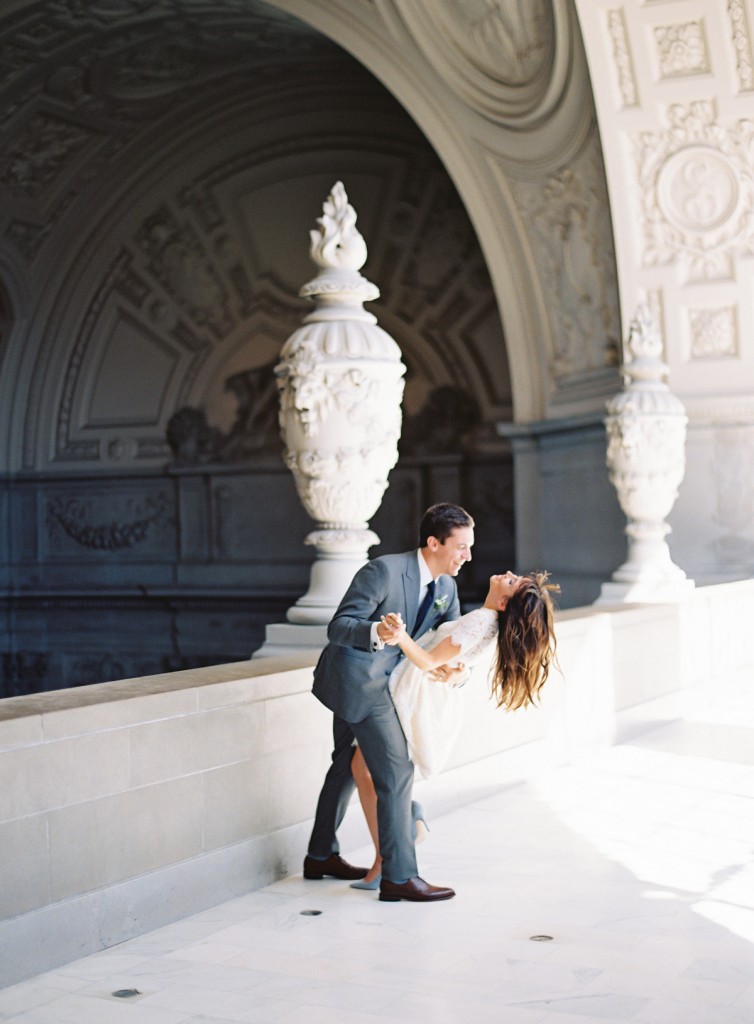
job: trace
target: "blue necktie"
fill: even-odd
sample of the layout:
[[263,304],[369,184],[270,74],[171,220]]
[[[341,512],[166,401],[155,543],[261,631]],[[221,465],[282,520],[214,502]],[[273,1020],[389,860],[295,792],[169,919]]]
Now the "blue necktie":
[[426,593],[422,601],[418,611],[413,633],[420,627],[434,599],[435,585],[435,580],[431,580],[427,586]]

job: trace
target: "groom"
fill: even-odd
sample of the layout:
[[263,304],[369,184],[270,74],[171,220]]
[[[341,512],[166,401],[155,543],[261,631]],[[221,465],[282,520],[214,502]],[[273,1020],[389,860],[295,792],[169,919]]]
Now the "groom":
[[384,614],[398,612],[415,639],[444,621],[457,619],[461,614],[454,578],[465,562],[471,560],[474,521],[464,509],[454,504],[436,504],[426,511],[420,525],[419,550],[376,558],[363,566],[356,574],[328,628],[328,642],[315,669],[313,693],[334,715],[334,750],[318,803],[308,853],[304,862],[304,876],[313,880],[328,876],[349,880],[362,879],[367,870],[353,867],[340,857],[336,833],[355,787],[350,765],[356,739],[372,776],[378,797],[378,826],[382,868],[379,900],[423,902],[448,899],[456,895],[451,888],[430,885],[418,876],[411,809],[414,768],[388,688],[388,678],[403,654],[392,644],[396,631],[380,621]]

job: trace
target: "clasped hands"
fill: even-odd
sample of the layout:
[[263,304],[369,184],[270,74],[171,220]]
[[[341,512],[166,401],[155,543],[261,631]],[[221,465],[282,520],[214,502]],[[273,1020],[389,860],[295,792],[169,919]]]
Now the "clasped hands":
[[[394,646],[399,644],[401,639],[406,636],[406,627],[399,612],[382,616],[377,628],[377,634],[386,646]],[[466,681],[466,670],[463,662],[452,665],[445,663],[427,672],[432,680],[448,683],[452,686],[461,685]]]
[[386,646],[394,646],[398,644],[400,639],[406,632],[405,624],[400,613],[388,613],[387,615],[383,615],[377,627],[377,634]]

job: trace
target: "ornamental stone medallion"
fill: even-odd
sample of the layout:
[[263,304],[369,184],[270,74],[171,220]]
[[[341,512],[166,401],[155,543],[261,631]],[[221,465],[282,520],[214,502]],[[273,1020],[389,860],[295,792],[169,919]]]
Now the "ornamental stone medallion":
[[707,233],[721,228],[735,213],[740,197],[739,181],[734,167],[724,156],[705,146],[690,146],[670,157],[661,169],[658,176],[658,196],[660,208],[668,220],[682,231]]
[[673,105],[667,112],[669,127],[664,133],[644,132],[636,139],[637,174],[644,229],[643,264],[647,266],[678,263],[685,268],[686,280],[728,278],[732,275],[734,256],[754,255],[754,174],[750,158],[751,148],[754,143],[754,120],[741,120],[726,128],[718,122],[714,102],[698,101],[687,106]]

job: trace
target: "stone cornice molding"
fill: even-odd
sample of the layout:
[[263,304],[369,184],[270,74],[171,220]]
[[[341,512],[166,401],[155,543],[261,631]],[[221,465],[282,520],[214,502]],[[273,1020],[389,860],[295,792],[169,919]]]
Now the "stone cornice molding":
[[727,427],[750,426],[754,421],[754,395],[692,396],[684,397],[684,404],[689,420],[689,430],[699,427],[717,426],[723,428]]

